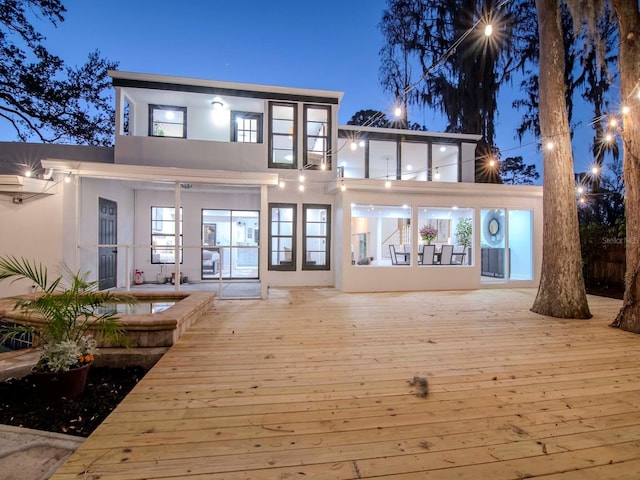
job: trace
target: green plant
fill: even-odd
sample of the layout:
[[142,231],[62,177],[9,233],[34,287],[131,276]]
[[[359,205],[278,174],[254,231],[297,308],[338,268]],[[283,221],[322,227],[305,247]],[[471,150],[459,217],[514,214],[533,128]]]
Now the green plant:
[[458,222],[456,226],[455,233],[458,243],[466,247],[471,247],[472,227],[472,223],[471,218],[461,218]]
[[105,309],[105,304],[117,302],[131,304],[136,303],[135,296],[99,291],[97,282],[88,280],[89,273],[73,273],[68,268],[63,266],[63,273],[50,281],[46,266],[13,256],[0,257],[0,281],[10,278],[13,282],[26,279],[34,284],[36,291],[33,295],[15,297],[14,309],[20,312],[15,325],[3,327],[0,335],[3,341],[16,336],[30,334],[42,348],[42,354],[33,370],[61,372],[92,362],[97,345],[96,338],[108,340],[112,344],[126,345],[127,341],[118,319],[115,309]]

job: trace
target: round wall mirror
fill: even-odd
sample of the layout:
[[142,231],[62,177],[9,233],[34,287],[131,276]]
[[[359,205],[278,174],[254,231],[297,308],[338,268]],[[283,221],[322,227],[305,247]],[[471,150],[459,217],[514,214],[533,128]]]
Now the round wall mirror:
[[493,220],[492,218],[488,225],[488,230],[491,235],[495,235],[499,232],[500,226],[498,220],[494,218]]

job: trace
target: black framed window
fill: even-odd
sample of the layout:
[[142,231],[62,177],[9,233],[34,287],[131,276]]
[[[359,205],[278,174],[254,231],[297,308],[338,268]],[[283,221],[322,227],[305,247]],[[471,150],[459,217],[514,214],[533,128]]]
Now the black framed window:
[[310,204],[303,204],[303,259],[302,270],[330,270],[330,225],[331,209],[330,205]]
[[304,105],[304,142],[305,146],[304,159],[305,169],[331,169],[330,150],[331,128],[330,123],[331,107],[325,106]]
[[232,111],[232,120],[231,141],[241,143],[263,143],[263,115],[259,113]]
[[297,104],[269,103],[269,110],[270,133],[269,140],[269,168],[296,168],[297,164]]
[[[176,247],[175,244],[175,211],[174,207],[157,207],[151,206],[151,264],[174,264]],[[182,207],[179,211],[180,218],[179,221],[180,237],[179,241],[182,246]],[[180,246],[180,264],[183,260],[182,255],[182,247]]]
[[187,107],[159,105],[149,104],[149,136],[162,137],[183,138],[187,138]]
[[269,207],[269,270],[274,270],[295,271],[296,267],[296,224],[297,208],[296,204],[289,204],[271,203]]

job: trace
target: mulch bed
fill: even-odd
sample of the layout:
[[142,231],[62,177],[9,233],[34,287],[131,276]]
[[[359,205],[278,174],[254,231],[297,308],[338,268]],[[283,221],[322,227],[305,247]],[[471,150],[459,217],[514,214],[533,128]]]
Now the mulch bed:
[[0,424],[10,425],[86,437],[90,435],[144,376],[148,370],[141,367],[111,368],[102,368],[90,367],[86,388],[80,397],[72,400],[68,399],[46,400],[39,397],[29,376],[19,379],[10,379],[0,384]]

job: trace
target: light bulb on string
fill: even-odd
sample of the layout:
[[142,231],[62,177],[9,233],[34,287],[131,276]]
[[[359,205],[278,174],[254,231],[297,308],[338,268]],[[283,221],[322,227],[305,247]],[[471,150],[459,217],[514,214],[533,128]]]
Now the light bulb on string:
[[352,141],[350,145],[350,149],[353,151],[355,151],[356,150],[358,145],[357,144],[355,141]]
[[616,118],[615,117],[610,119],[609,124],[610,127],[615,128],[618,126],[618,122]]
[[597,166],[593,166],[591,169],[591,173],[594,175],[598,175],[599,171],[598,167]]
[[623,106],[621,110],[624,115],[626,115],[630,113],[630,109],[629,106],[625,106],[627,105]]
[[323,161],[321,164],[321,170],[324,171],[326,170],[326,163]]
[[26,172],[25,170],[24,176],[28,178],[31,177],[32,173],[32,171],[31,170],[27,170]]
[[436,169],[434,176],[435,179],[438,180],[440,179],[440,174],[437,166]]
[[547,141],[546,148],[548,150],[553,150],[554,146],[554,143],[550,141],[548,143]]
[[387,188],[387,189],[391,187],[391,182],[388,180],[386,180],[385,183],[385,188]]
[[346,184],[345,186],[344,181],[342,181],[341,184],[340,188],[342,192],[346,191]]
[[281,180],[279,183],[279,188],[284,189],[285,187],[285,182]]
[[359,145],[358,143],[359,147],[364,148],[365,146],[365,142],[364,140],[360,140]]
[[299,178],[299,180],[302,184],[305,180],[305,178],[304,174],[300,173]]
[[606,134],[605,139],[606,142],[608,143],[612,142],[613,138],[613,135],[611,134]]
[[586,200],[585,199],[584,197],[580,197],[579,201],[580,201],[581,204],[584,204]]
[[302,184],[300,184],[298,188],[300,192],[304,192],[305,190],[305,186]]
[[580,185],[577,189],[577,192],[580,194],[582,194],[584,190],[585,189],[581,186]]
[[488,163],[490,167],[495,167],[496,165],[496,163],[495,159],[491,158]]
[[400,106],[396,106],[394,109],[394,116],[396,117],[400,117],[402,114],[402,108]]
[[490,37],[491,36],[493,32],[493,28],[491,24],[487,24],[484,29],[484,34],[486,37]]
[[67,184],[71,182],[71,174],[67,174],[64,178],[64,182],[67,183]]

